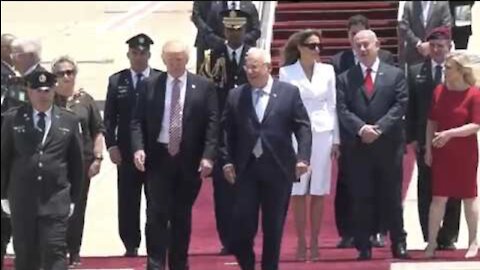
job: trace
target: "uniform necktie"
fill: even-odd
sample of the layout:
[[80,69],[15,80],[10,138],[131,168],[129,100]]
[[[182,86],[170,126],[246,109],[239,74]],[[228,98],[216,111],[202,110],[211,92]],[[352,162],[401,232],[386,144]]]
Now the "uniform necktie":
[[232,66],[234,71],[236,71],[238,69],[238,65],[236,55],[236,51],[234,51],[236,50],[232,51],[231,58]]
[[442,81],[442,66],[440,65],[436,65],[435,69],[434,80],[435,86],[441,83]]
[[181,115],[180,92],[180,81],[177,77],[173,82],[171,97],[170,110],[170,117],[169,136],[168,151],[171,156],[175,156],[179,151],[182,134],[182,119]]
[[370,97],[372,96],[374,88],[374,85],[373,80],[371,75],[372,69],[368,68],[366,71],[366,74],[364,82],[365,91],[367,96]]
[[[260,89],[258,89],[254,91],[255,96],[254,99],[254,106],[257,117],[260,122],[263,117],[262,106],[261,105],[260,100],[263,95],[263,91]],[[261,139],[259,136],[252,152],[255,157],[258,158],[262,155],[263,151]]]
[[43,141],[43,139],[45,132],[46,123],[45,119],[46,115],[44,112],[40,112],[36,115],[38,116],[37,127],[37,128],[39,131],[40,140]]
[[136,76],[136,81],[135,90],[138,90],[138,86],[143,77],[143,73],[137,73]]

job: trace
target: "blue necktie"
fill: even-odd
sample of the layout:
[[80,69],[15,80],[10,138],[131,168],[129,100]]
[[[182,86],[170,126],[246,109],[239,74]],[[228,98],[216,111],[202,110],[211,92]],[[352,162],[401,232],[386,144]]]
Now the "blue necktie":
[[[261,104],[259,101],[263,94],[263,91],[260,89],[258,89],[254,91],[255,96],[254,103],[254,107],[258,118],[260,122],[261,122],[263,115]],[[263,152],[261,138],[259,137],[254,147],[252,152],[255,157],[258,158],[262,155]]]

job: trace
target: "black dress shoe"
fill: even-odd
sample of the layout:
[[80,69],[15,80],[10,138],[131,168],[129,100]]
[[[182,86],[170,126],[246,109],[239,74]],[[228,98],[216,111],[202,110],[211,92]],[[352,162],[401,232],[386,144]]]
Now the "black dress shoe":
[[77,266],[81,265],[80,255],[77,253],[70,253],[69,258],[69,265],[72,266]]
[[377,247],[380,248],[385,247],[385,242],[384,235],[380,233],[374,234],[376,235],[371,236],[370,240],[373,247]]
[[437,250],[456,250],[456,247],[454,243],[453,242],[449,242],[447,243],[438,243]]
[[130,249],[131,248],[127,249],[124,255],[126,257],[137,257],[138,255],[138,248],[134,248]]
[[229,249],[228,249],[224,247],[222,247],[219,253],[220,256],[225,256],[230,255],[232,254]]
[[372,256],[372,253],[370,249],[363,249],[365,250],[361,250],[360,249],[359,254],[357,258],[358,261],[364,261],[371,260]]
[[353,242],[353,238],[351,237],[342,237],[341,239],[336,246],[338,248],[342,248],[340,249],[347,248],[352,248],[354,247]]
[[407,251],[405,243],[401,243],[393,245],[392,245],[391,249],[392,253],[392,256],[397,259],[410,259],[410,257]]

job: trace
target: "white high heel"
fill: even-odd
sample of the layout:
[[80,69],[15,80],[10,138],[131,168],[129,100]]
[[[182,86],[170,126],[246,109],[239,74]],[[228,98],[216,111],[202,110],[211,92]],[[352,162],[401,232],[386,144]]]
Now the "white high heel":
[[479,247],[477,242],[476,241],[470,244],[468,249],[465,255],[465,258],[472,258],[477,256]]

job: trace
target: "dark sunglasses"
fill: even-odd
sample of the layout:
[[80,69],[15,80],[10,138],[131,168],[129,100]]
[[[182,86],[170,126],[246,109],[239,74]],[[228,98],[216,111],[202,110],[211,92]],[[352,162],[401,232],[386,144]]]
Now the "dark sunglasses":
[[62,71],[59,71],[54,74],[58,77],[64,77],[65,75],[70,76],[75,75],[76,73],[76,71],[74,70],[66,70]]
[[301,45],[310,49],[310,50],[314,50],[318,48],[320,51],[322,48],[322,44],[320,43],[304,43]]

